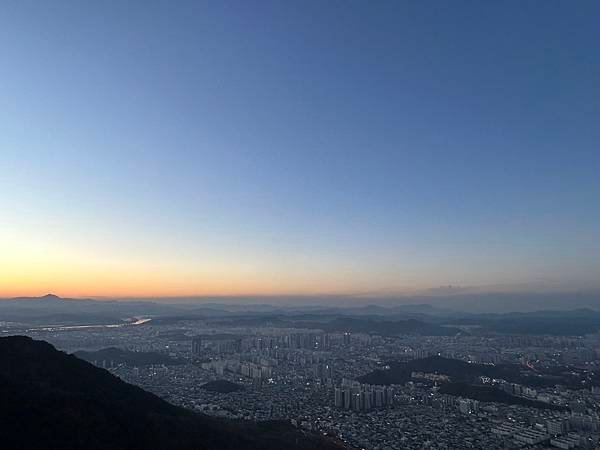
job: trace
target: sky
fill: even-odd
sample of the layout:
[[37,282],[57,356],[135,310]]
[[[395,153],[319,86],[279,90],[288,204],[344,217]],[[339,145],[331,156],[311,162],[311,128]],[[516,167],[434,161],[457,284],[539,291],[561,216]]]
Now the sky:
[[593,1],[251,1],[6,1],[0,2],[0,296],[54,294],[105,297],[224,295],[393,295],[432,291],[449,286],[476,290],[554,292],[600,288],[600,3]]

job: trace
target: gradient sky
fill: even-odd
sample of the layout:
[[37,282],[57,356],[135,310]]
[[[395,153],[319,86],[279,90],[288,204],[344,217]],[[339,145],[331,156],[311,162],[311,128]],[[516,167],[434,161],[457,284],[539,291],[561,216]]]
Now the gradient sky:
[[150,295],[367,293],[384,295],[425,290],[448,285],[495,290],[542,290],[596,289],[600,281],[600,1],[532,1],[234,1],[5,1],[0,2],[0,296],[43,294],[50,291],[67,296],[146,296]]

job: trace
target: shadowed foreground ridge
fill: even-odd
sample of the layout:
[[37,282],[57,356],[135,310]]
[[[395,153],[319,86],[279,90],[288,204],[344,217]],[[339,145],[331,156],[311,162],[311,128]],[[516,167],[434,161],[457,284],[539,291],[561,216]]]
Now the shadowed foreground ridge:
[[172,405],[137,387],[126,383],[109,373],[73,356],[59,351],[45,341],[36,341],[27,337],[13,336],[0,338],[0,396],[2,403],[0,410],[0,424],[3,448],[62,448],[111,449],[131,448],[226,449],[340,449],[338,445],[294,428],[288,424],[273,422],[259,424],[221,420],[197,414]]

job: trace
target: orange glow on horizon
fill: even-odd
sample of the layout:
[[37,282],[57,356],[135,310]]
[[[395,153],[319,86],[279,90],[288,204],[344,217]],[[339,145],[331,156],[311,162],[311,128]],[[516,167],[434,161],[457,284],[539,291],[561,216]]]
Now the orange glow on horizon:
[[[366,271],[360,265],[335,267],[327,262],[305,258],[297,261],[286,259],[276,260],[264,256],[230,255],[227,259],[220,255],[200,257],[165,253],[147,249],[145,253],[121,252],[117,249],[61,246],[47,240],[40,240],[27,236],[15,237],[4,242],[5,251],[0,257],[0,297],[37,296],[52,293],[64,297],[95,297],[99,298],[152,297],[321,295],[352,295],[356,293],[373,291],[373,286],[389,286],[389,279],[397,279],[394,274]],[[417,288],[422,284],[404,278],[400,289],[396,280],[396,292]]]
[[304,274],[293,276],[286,273],[275,273],[269,274],[244,271],[234,267],[230,270],[214,271],[172,268],[130,267],[106,267],[91,265],[14,265],[3,265],[0,261],[0,297],[40,296],[51,293],[64,297],[82,298],[87,297],[107,298],[225,296],[345,295],[368,291],[369,280],[358,280],[339,274],[308,275]]

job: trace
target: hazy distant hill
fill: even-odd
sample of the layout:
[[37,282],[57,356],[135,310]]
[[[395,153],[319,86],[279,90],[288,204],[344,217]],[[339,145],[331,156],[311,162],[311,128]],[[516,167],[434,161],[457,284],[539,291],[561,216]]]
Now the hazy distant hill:
[[456,322],[465,325],[477,325],[487,332],[507,334],[551,335],[580,336],[600,331],[600,312],[589,309],[578,309],[558,311],[546,310],[524,313],[489,314],[473,315],[462,318]]
[[451,336],[461,332],[460,329],[453,327],[446,327],[413,319],[405,320],[396,320],[370,319],[341,317],[319,326],[326,331],[346,331],[356,333],[369,333],[385,335],[404,335],[408,334],[438,336]]
[[[522,313],[485,313],[461,312],[427,304],[396,305],[391,303],[386,306],[370,305],[359,307],[291,307],[248,304],[244,305],[220,304],[164,304],[145,301],[102,301],[87,299],[65,299],[49,294],[42,297],[27,297],[12,299],[0,299],[0,320],[33,325],[82,325],[129,324],[134,317],[151,317],[153,325],[164,325],[177,323],[183,320],[215,321],[217,325],[265,326],[320,329],[336,332],[344,331],[372,333],[390,336],[411,334],[416,335],[454,335],[460,333],[481,334],[522,334],[583,335],[600,331],[600,312],[591,309],[545,310]],[[490,297],[486,301],[492,303],[503,298]],[[566,302],[561,306],[572,308],[573,304]],[[555,304],[551,300],[550,296],[548,306]],[[454,304],[448,299],[448,305]]]
[[181,319],[190,316],[204,317],[223,316],[229,315],[228,311],[204,307],[200,305],[170,305],[147,301],[120,301],[62,298],[52,294],[39,297],[24,297],[8,299],[0,299],[0,318],[5,321],[50,325],[76,325],[111,324],[126,323],[126,319],[138,316],[147,317],[168,317],[175,316]]
[[297,316],[274,316],[225,318],[214,322],[222,326],[265,326],[289,328],[299,328],[318,329],[328,332],[346,332],[376,334],[388,336],[403,335],[427,335],[450,336],[465,332],[456,327],[429,323],[413,319],[403,320],[388,320],[381,317],[364,317],[330,316],[315,314],[305,314]]
[[340,448],[335,444],[282,423],[259,423],[225,421],[197,414],[174,406],[139,388],[125,383],[108,372],[78,358],[58,351],[48,343],[19,336],[0,338],[0,396],[2,403],[0,413],[1,447],[13,449],[126,449],[291,449],[331,449]]

